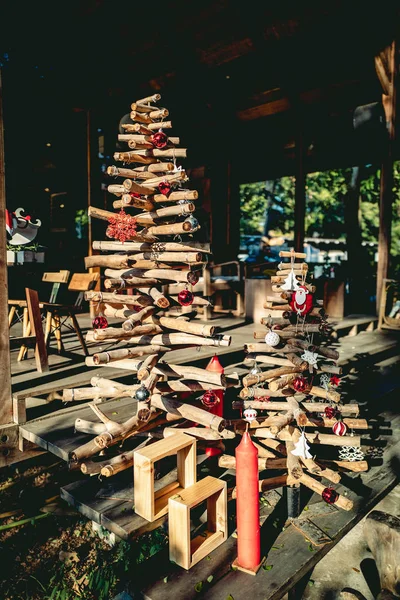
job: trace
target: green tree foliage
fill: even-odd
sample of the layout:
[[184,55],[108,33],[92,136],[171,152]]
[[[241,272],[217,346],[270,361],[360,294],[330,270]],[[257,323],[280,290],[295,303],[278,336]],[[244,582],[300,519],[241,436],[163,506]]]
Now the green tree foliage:
[[[308,174],[306,185],[306,211],[305,228],[307,237],[345,238],[344,215],[344,207],[348,194],[352,169],[348,168]],[[293,236],[294,220],[294,200],[295,178],[286,176],[272,181],[243,184],[240,189],[241,208],[240,235],[264,235],[267,211],[277,209],[278,217],[271,232],[274,236],[284,235],[289,238]],[[379,210],[380,170],[370,165],[363,169],[360,187],[360,221],[362,240],[368,242],[377,242],[379,226]],[[394,164],[392,244],[391,250],[393,275],[400,276],[400,160]]]

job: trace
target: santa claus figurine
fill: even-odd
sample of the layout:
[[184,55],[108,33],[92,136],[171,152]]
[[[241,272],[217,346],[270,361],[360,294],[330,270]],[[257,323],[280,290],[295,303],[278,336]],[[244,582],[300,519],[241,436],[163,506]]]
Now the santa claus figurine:
[[297,313],[299,316],[303,316],[307,314],[312,310],[313,304],[313,296],[304,285],[300,285],[297,291],[293,293],[290,301],[290,305],[293,311]]

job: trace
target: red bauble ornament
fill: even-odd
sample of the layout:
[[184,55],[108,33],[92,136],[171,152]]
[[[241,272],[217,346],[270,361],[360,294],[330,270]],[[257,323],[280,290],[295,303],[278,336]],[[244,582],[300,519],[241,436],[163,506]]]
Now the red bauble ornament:
[[106,231],[106,236],[120,241],[124,242],[131,239],[135,237],[136,233],[136,224],[137,222],[135,218],[127,214],[122,208],[121,211],[108,219],[109,225]]
[[141,194],[133,192],[130,192],[129,195],[133,198],[141,198]]
[[219,403],[219,399],[217,395],[211,390],[209,390],[205,392],[205,394],[201,397],[201,401],[204,406],[208,408],[212,408],[217,404]]
[[338,421],[332,426],[332,430],[334,434],[339,436],[343,436],[346,434],[347,428],[347,427],[343,421]]
[[167,181],[163,181],[158,185],[158,189],[160,193],[166,196],[170,193],[171,189],[171,184]]
[[188,306],[192,304],[194,299],[194,297],[193,293],[186,289],[185,289],[178,293],[178,301],[181,306]]
[[334,489],[330,488],[325,488],[322,492],[322,497],[325,502],[329,504],[333,504],[338,500],[339,496],[339,495]]
[[293,293],[290,301],[290,305],[292,309],[296,313],[301,316],[308,314],[312,310],[313,304],[313,295],[309,292],[305,286],[300,285],[297,291]]
[[337,416],[338,412],[337,408],[329,406],[325,408],[324,412],[325,416],[329,419],[335,418]]
[[168,139],[167,135],[163,132],[159,131],[153,135],[151,141],[156,148],[161,149],[165,148],[166,147],[168,143]]
[[331,375],[330,381],[331,385],[338,386],[340,383],[340,378],[338,376],[334,375],[332,377]]
[[98,316],[93,319],[92,324],[93,329],[104,329],[108,327],[108,322],[105,316]]
[[301,376],[297,377],[296,377],[292,384],[294,389],[298,392],[305,392],[308,388],[308,380]]

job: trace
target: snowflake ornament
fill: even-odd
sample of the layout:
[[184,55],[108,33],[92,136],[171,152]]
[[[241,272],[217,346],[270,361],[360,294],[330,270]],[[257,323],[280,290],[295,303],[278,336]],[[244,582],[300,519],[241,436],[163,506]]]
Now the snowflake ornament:
[[330,378],[329,375],[325,374],[322,374],[320,377],[320,385],[324,390],[328,391],[330,382]]
[[363,452],[360,447],[343,446],[339,451],[339,459],[345,461],[355,462],[364,460],[365,456]]
[[318,367],[317,363],[318,357],[318,353],[315,353],[308,350],[304,350],[306,351],[301,355],[301,358],[305,361],[312,367]]
[[310,447],[308,443],[304,432],[302,432],[299,439],[297,443],[294,444],[295,448],[295,449],[291,451],[292,455],[300,457],[304,459],[312,458],[312,456],[309,450]]

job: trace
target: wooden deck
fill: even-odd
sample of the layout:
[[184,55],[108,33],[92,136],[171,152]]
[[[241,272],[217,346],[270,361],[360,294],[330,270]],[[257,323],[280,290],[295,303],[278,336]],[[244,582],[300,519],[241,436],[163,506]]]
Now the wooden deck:
[[[231,569],[231,564],[236,556],[236,539],[234,535],[234,502],[229,502],[230,522],[230,536],[227,542],[187,572],[171,564],[165,551],[147,562],[134,577],[135,585],[131,588],[139,597],[151,600],[161,600],[167,592],[185,600],[202,597],[219,600],[232,596],[235,600],[248,599],[278,599],[310,570],[397,482],[400,462],[400,416],[394,406],[397,391],[400,387],[400,372],[399,333],[386,331],[373,331],[374,321],[352,317],[337,326],[337,347],[345,374],[341,390],[345,400],[358,400],[362,412],[373,426],[369,435],[363,436],[362,447],[386,447],[381,464],[375,459],[368,473],[343,475],[338,491],[353,499],[354,509],[349,513],[327,505],[302,487],[302,504],[309,507],[300,518],[281,529],[286,520],[285,490],[279,490],[267,493],[261,511],[262,533],[262,548],[267,557],[267,570],[261,569],[255,578]],[[102,482],[96,477],[86,478],[77,473],[76,481],[61,489],[61,496],[87,517],[99,523],[123,539],[129,540],[146,531],[165,525],[167,518],[150,523],[135,514],[132,475],[130,470]],[[77,417],[93,419],[92,413],[84,402],[41,417],[21,425],[20,432],[24,438],[66,460],[70,451],[91,437],[74,433],[74,422]],[[200,353],[177,350],[170,353],[171,361],[204,365],[217,349],[229,371],[246,372],[247,368],[242,365],[244,343],[251,340],[255,325],[242,325],[232,330],[233,342],[230,348],[204,348]],[[91,369],[61,377],[65,370],[57,367],[59,378],[38,385],[35,380],[15,394],[32,399],[38,391],[44,403],[43,399],[65,386],[85,386],[94,374],[99,374],[99,369]],[[234,486],[234,472],[220,469],[215,460],[198,455],[199,478],[210,474],[227,479],[228,488]],[[105,402],[103,411],[116,420],[125,420],[134,410],[134,399],[124,399]],[[120,379],[131,375],[116,369],[101,368],[102,375]],[[235,389],[228,389],[225,404],[228,418],[234,414],[230,406],[237,393]],[[200,594],[195,588],[200,581],[204,583]],[[306,536],[305,531],[311,532],[312,543]]]

